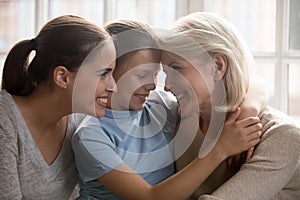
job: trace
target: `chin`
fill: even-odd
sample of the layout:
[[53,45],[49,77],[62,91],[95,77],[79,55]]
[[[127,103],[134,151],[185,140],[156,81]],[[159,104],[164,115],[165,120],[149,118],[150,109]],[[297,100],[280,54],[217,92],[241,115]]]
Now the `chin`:
[[96,117],[99,118],[104,116],[105,115],[105,111],[103,110],[104,111],[99,111],[96,113]]
[[104,116],[105,114],[105,109],[103,109],[99,108],[101,109],[97,108],[99,109],[95,108],[93,115],[94,117],[99,118]]
[[134,110],[140,110],[144,108],[144,104],[136,104],[129,107],[131,108],[129,109]]

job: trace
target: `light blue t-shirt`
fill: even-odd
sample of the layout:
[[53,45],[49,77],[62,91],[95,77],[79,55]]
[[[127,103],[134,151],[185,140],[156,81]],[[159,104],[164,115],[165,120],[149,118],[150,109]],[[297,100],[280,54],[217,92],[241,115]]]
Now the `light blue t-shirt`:
[[177,119],[177,104],[169,99],[167,95],[162,91],[159,92],[155,91],[151,95],[145,105],[143,110],[115,111],[107,109],[104,117],[99,118],[87,117],[79,126],[76,133],[73,137],[72,142],[77,168],[79,172],[81,190],[79,199],[121,199],[96,180],[106,173],[124,163],[130,167],[148,182],[149,184],[154,185],[162,181],[170,176],[174,173],[174,161],[173,146],[170,142],[174,136]]

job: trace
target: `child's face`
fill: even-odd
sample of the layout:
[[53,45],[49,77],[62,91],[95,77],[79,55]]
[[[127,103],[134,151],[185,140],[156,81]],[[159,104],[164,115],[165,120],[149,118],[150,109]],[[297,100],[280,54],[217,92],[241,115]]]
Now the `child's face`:
[[156,85],[156,76],[160,69],[160,52],[155,50],[145,49],[147,50],[139,50],[128,55],[125,58],[116,68],[114,75],[116,82],[117,82],[118,92],[112,95],[111,102],[111,108],[117,110],[127,110],[129,109],[138,110],[142,109],[146,100],[149,95],[150,91],[155,89]]

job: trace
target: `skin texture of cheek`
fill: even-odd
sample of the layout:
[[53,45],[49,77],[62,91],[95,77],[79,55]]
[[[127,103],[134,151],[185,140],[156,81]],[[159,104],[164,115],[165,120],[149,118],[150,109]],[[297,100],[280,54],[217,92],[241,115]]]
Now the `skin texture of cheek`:
[[94,103],[94,110],[96,117],[99,117],[97,118],[104,116],[105,112],[105,109],[106,105],[104,105],[101,101],[101,105],[98,104],[97,99],[98,98],[107,98],[108,96],[108,95],[105,91],[105,84],[103,82],[99,81],[98,86],[96,90]]
[[186,91],[186,92],[183,99],[182,97],[181,110],[182,114],[187,115],[195,114],[200,112],[201,111],[209,109],[211,104],[210,101],[211,97],[211,93],[210,89],[208,85],[209,84],[213,87],[213,83],[209,83],[205,80],[202,77],[198,72],[192,72],[183,75],[184,79],[185,79],[185,83],[182,88]]
[[124,96],[122,92],[121,94],[119,91],[123,90],[119,88],[118,89],[118,93],[113,93],[111,97],[111,108],[117,110],[122,110],[126,108],[126,104],[127,106],[129,102],[129,99]]
[[130,99],[129,108],[135,110],[139,110],[143,108],[145,101],[144,101],[140,99],[138,98],[140,97],[134,96]]
[[85,79],[85,77],[78,77],[78,78],[75,83],[73,91],[72,102],[73,108],[72,108],[74,112],[82,113],[92,115],[90,114],[95,114],[94,110],[95,104],[95,94],[98,81],[94,80],[90,78],[89,79]]
[[111,107],[112,109],[121,110],[126,110],[132,107],[132,105],[134,101],[132,101],[132,95],[134,94],[136,85],[135,87],[134,84],[130,81],[125,81],[125,79],[121,80],[119,80],[117,84],[118,86],[118,91],[117,93],[113,93],[111,97]]
[[198,68],[189,68],[191,72],[189,77],[188,78],[195,92],[199,102],[199,104],[202,104],[203,102],[207,102],[207,99],[211,97],[214,90],[215,85],[215,81],[212,73],[211,72],[210,65],[206,65]]

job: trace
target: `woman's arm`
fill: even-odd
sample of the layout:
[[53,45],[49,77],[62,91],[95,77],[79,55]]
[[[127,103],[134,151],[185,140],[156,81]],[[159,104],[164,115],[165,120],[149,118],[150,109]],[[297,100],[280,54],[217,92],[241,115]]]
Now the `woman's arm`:
[[146,200],[161,199],[165,200],[169,199],[173,200],[178,199],[185,199],[193,193],[219,164],[230,155],[233,155],[241,152],[258,143],[259,139],[261,126],[258,118],[250,118],[240,121],[234,122],[239,114],[239,108],[238,111],[231,116],[228,120],[218,141],[212,150],[203,158],[197,158],[179,172],[162,182],[154,186],[151,186],[136,173],[126,165],[122,164],[117,168],[101,176],[98,180],[109,189],[124,199],[136,200],[134,199]]
[[256,149],[252,158],[246,163],[245,163],[237,173],[210,195],[205,195],[200,197],[199,200],[213,200],[220,199],[241,200],[239,199],[248,200],[291,199],[298,199],[300,194],[300,189],[299,185],[300,177],[299,163],[300,157],[300,129],[289,125],[279,126],[279,128],[277,123],[275,128],[269,128],[266,133],[262,136],[261,140]]

